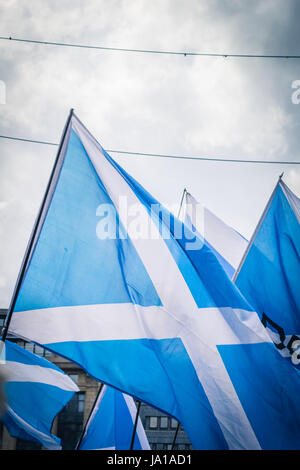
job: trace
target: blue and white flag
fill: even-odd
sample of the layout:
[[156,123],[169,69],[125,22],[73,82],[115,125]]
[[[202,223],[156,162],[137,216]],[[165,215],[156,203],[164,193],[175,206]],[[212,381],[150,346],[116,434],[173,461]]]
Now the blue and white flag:
[[299,372],[280,356],[259,318],[226,274],[213,253],[205,244],[199,249],[194,234],[166,210],[111,158],[74,114],[69,122],[42,217],[12,318],[10,332],[34,341],[82,366],[91,376],[161,410],[179,421],[183,425],[195,449],[261,449],[300,448],[300,410],[297,391],[300,387]]
[[52,424],[55,417],[79,389],[75,383],[55,365],[11,342],[5,341],[6,360],[0,366],[6,380],[5,389],[7,403],[5,415],[1,419],[11,436],[40,443],[44,448],[52,450],[60,449],[60,439],[51,433]]
[[184,218],[185,224],[211,249],[230,278],[232,278],[241,261],[244,253],[247,247],[248,241],[234,229],[225,223],[208,209],[204,206],[200,205],[191,194],[185,191]]
[[249,302],[256,310],[282,355],[290,359],[293,364],[300,367],[300,357],[299,353],[300,339],[300,209],[300,200],[291,191],[284,182],[280,179],[270,199],[251,240],[236,276],[236,284]]
[[[113,388],[103,385],[92,413],[87,423],[82,441],[80,445],[80,450],[129,450],[131,443],[137,411],[133,398]],[[135,450],[149,450],[150,448],[140,417],[138,419],[133,448]]]

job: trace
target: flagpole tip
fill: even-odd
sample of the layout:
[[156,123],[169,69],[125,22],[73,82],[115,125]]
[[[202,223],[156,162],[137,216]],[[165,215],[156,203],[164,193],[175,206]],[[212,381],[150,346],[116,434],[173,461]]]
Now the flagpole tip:
[[279,180],[281,180],[284,174],[284,172],[282,172],[279,176]]

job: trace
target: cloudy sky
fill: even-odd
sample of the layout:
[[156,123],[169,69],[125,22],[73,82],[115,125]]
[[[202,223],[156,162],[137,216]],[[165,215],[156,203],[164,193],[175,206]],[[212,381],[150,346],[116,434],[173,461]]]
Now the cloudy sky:
[[[300,160],[299,147],[300,105],[291,103],[292,82],[300,78],[300,60],[211,58],[122,53],[46,46],[0,41],[0,79],[6,83],[6,104],[0,105],[0,134],[57,142],[71,106],[105,148],[157,153],[271,160]],[[0,3],[1,35],[39,40],[69,42],[117,47],[223,53],[285,54],[295,55],[300,53],[300,2],[296,0],[172,0],[71,0],[7,0]],[[239,164],[169,160],[147,157],[113,155],[115,158],[158,199],[169,206],[179,202],[184,186],[201,202],[248,238],[251,234],[280,173],[285,172],[285,182],[300,196],[300,166]],[[8,305],[24,251],[55,157],[55,147],[0,140],[0,308]]]

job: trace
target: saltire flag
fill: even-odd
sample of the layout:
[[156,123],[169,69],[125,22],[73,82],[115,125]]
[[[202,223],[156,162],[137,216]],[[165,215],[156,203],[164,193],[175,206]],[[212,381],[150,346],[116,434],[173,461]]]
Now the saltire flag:
[[[131,443],[137,411],[133,398],[109,386],[103,385],[86,426],[85,431],[79,449],[82,450],[129,450]],[[139,416],[133,446],[133,450],[151,450],[140,418]]]
[[5,379],[6,410],[1,419],[11,436],[22,439],[40,443],[45,449],[56,450],[61,450],[60,439],[51,433],[53,421],[57,415],[79,389],[75,383],[61,370],[56,366],[45,359],[34,354],[9,341],[5,341],[5,358],[0,367]]
[[153,406],[178,420],[183,426],[195,449],[275,449],[300,447],[300,410],[297,393],[300,383],[299,372],[280,356],[259,318],[226,274],[213,253],[205,244],[198,250],[193,249],[193,233],[166,210],[108,155],[74,114],[69,121],[41,221],[12,317],[10,332],[27,338],[78,364],[96,379]]
[[247,246],[248,242],[240,233],[224,222],[206,207],[199,204],[193,196],[189,192],[185,191],[184,212],[184,222],[213,252],[220,263],[231,279],[239,265]]
[[299,367],[300,361],[299,349],[300,343],[300,227],[300,200],[280,178],[254,233],[236,276],[236,284],[249,302],[256,310],[281,354],[289,359],[295,366]]

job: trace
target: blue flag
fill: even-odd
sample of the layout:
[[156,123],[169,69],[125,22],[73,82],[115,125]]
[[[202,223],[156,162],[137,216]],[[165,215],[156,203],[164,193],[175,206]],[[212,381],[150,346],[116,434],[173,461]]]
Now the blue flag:
[[[129,396],[118,391],[112,388],[104,385],[101,390],[92,413],[87,423],[82,441],[80,445],[80,450],[103,450],[107,449],[120,450],[129,450],[133,433],[137,410],[134,400]],[[149,450],[150,448],[140,417],[138,419],[133,449],[136,450]]]
[[52,424],[55,417],[79,389],[73,381],[57,367],[48,361],[26,350],[11,342],[5,341],[6,358],[0,367],[6,380],[5,389],[7,402],[6,411],[1,419],[11,436],[39,443],[45,448],[51,450],[60,449],[60,439],[51,433]]
[[111,158],[74,114],[69,123],[37,234],[11,321],[10,332],[34,341],[82,366],[93,377],[161,410],[179,421],[183,425],[195,449],[275,449],[300,447],[300,410],[298,401],[299,373],[280,356],[259,318],[226,274],[213,253],[205,244],[199,249],[197,237],[166,210]]
[[185,192],[184,219],[186,225],[211,249],[222,266],[231,279],[239,265],[247,246],[248,242],[242,235],[224,222],[207,208],[200,205],[190,193]]
[[291,191],[284,182],[280,180],[273,193],[249,245],[248,249],[237,273],[236,284],[249,302],[255,309],[269,332],[281,354],[286,357],[295,365],[299,367],[300,359],[299,351],[300,341],[300,218],[300,200]]

